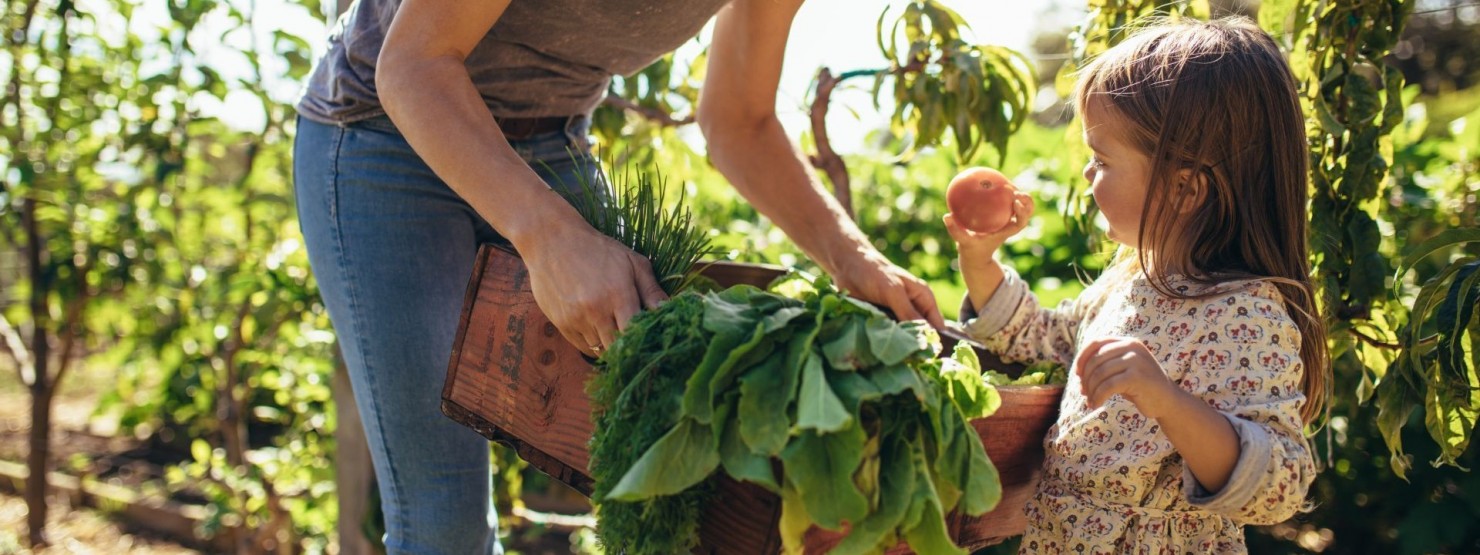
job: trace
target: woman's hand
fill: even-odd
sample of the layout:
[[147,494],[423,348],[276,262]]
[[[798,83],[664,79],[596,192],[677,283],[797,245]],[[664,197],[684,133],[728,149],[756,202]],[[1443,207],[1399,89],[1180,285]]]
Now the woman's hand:
[[1168,413],[1167,408],[1179,400],[1175,397],[1184,392],[1167,377],[1163,369],[1143,342],[1133,338],[1112,337],[1088,341],[1076,358],[1073,369],[1080,380],[1081,392],[1087,397],[1089,408],[1097,408],[1117,393],[1135,405],[1142,414],[1155,420]]
[[924,319],[937,328],[943,327],[944,323],[932,291],[926,283],[890,261],[876,250],[868,249],[832,273],[838,286],[857,298],[881,305],[892,311],[897,319],[901,321]]
[[649,261],[629,248],[585,225],[583,221],[567,224],[567,228],[549,233],[532,247],[520,251],[529,271],[530,282],[536,303],[567,340],[588,355],[595,356],[612,344],[618,330],[624,329],[633,316],[645,308],[653,308],[668,298],[654,278]]

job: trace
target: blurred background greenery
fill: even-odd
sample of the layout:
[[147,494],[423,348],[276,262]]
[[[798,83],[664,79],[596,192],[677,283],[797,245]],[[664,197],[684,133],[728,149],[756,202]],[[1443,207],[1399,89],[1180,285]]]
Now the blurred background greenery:
[[[334,335],[308,269],[291,200],[292,98],[338,5],[312,0],[251,1],[5,0],[0,82],[0,390],[0,462],[25,463],[197,509],[181,542],[206,551],[301,552],[373,550],[376,522],[367,476],[346,482],[348,470],[366,466],[342,403],[346,389],[336,381]],[[997,166],[1039,201],[1033,224],[1002,253],[1048,305],[1072,296],[1103,266],[1109,251],[1079,177],[1087,155],[1062,97],[1075,64],[1115,41],[1122,23],[1151,12],[1198,17],[1245,12],[1279,35],[1307,86],[1317,181],[1312,194],[1336,207],[1316,215],[1317,250],[1338,375],[1330,421],[1313,439],[1328,466],[1315,483],[1312,511],[1283,524],[1249,531],[1252,552],[1480,553],[1480,480],[1468,442],[1478,408],[1474,343],[1480,320],[1455,315],[1473,313],[1480,160],[1480,6],[1461,0],[1364,2],[1238,1],[1174,3],[1098,0],[1043,14],[1022,54],[968,42],[949,28],[973,23],[944,9],[958,2],[898,1],[869,34],[905,22],[871,67],[838,67],[839,91],[881,101],[878,106],[834,105],[829,125],[846,109],[874,127],[840,150],[848,182],[818,174],[846,195],[859,223],[883,253],[929,282],[949,317],[964,293],[942,218],[945,183],[967,164]],[[689,119],[704,62],[702,39],[636,75],[616,81],[596,120],[602,150],[615,164],[659,172],[673,187],[685,187],[697,217],[729,258],[808,267],[805,257],[710,168]],[[546,513],[584,511],[581,501],[496,446],[505,541],[516,552],[594,551],[587,519],[562,519]],[[26,550],[47,518],[39,496],[26,496],[31,508],[0,531],[0,553]],[[797,128],[798,141],[824,165],[817,128]],[[36,491],[40,474],[17,472],[0,489]],[[1448,337],[1466,360],[1456,366],[1436,351],[1434,338]],[[1400,274],[1403,258],[1425,243],[1437,247]],[[53,514],[53,544],[73,532]],[[917,43],[927,71],[910,71]],[[963,59],[934,55],[963,49],[974,54]],[[1426,312],[1414,304],[1431,296],[1436,308]],[[1345,167],[1378,168],[1349,178]]]

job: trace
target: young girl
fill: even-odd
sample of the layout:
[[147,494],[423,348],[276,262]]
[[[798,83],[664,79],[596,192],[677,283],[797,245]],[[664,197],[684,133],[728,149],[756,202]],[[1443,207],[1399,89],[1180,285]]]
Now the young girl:
[[958,244],[968,294],[961,318],[968,332],[1009,361],[1055,361],[1071,368],[1059,418],[1047,435],[1043,478],[1026,509],[1028,525],[1021,549],[1028,553],[1245,553],[1242,525],[1282,522],[1300,510],[1316,469],[1302,430],[1323,408],[1328,370],[1325,335],[1312,298],[1306,243],[1306,147],[1303,119],[1292,74],[1273,40],[1246,19],[1149,27],[1098,57],[1085,68],[1074,96],[1093,158],[1084,171],[1111,238],[1123,246],[1109,269],[1079,297],[1052,310],[1041,308],[1025,283],[991,259],[1004,240],[1024,228],[1032,212],[1032,199],[1019,192],[1009,228],[989,235],[965,230],[947,214],[944,224]]

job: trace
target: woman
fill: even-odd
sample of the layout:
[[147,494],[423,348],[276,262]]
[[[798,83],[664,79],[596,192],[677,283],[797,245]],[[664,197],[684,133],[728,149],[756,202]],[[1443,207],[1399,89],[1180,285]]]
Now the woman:
[[498,553],[486,441],[439,414],[440,391],[467,280],[478,242],[507,241],[522,254],[537,302],[566,338],[589,354],[599,353],[634,314],[665,299],[645,259],[591,228],[548,184],[572,183],[588,157],[589,114],[604,97],[610,75],[633,73],[689,39],[718,11],[698,120],[714,164],[744,196],[854,295],[887,306],[901,317],[942,323],[933,296],[924,283],[884,258],[824,191],[780,125],[773,108],[786,40],[800,0],[478,0],[361,0],[342,20],[303,97],[295,155],[295,175],[301,222],[314,271],[343,347],[380,483],[390,553]]

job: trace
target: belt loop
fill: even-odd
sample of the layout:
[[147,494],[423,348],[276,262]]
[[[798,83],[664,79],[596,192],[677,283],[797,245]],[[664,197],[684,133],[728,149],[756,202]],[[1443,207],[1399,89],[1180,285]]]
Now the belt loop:
[[590,139],[590,117],[586,114],[577,114],[568,117],[564,127],[564,133],[572,149],[579,152],[571,153],[587,156],[592,155],[592,147]]

